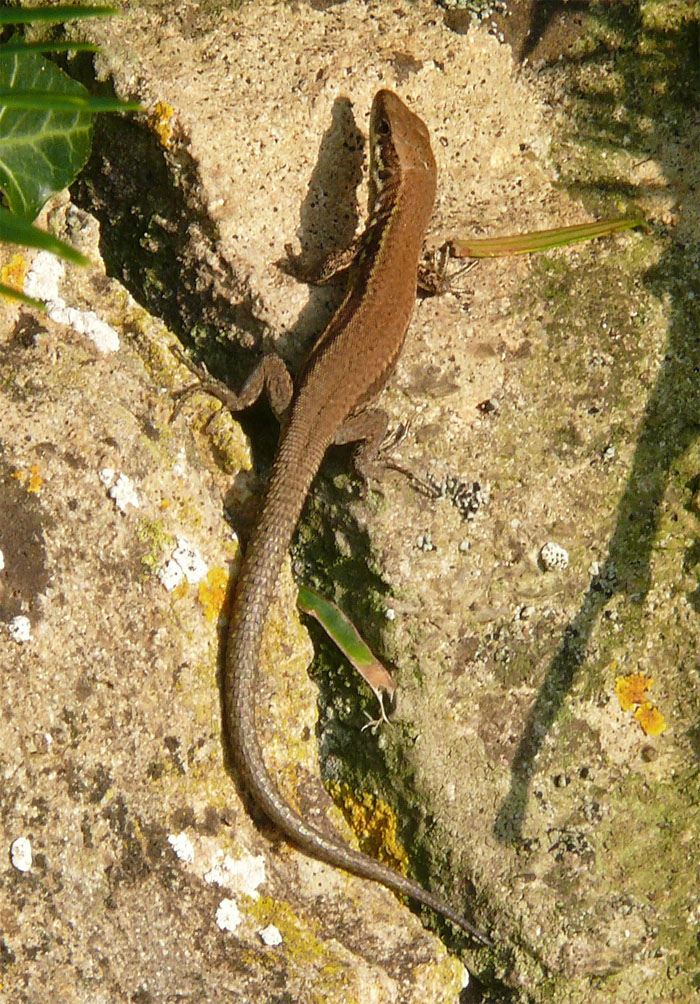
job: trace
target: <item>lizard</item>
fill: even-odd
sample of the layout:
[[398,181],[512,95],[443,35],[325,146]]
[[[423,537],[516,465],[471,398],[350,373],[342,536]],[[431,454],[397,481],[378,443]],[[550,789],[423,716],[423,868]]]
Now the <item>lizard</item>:
[[303,851],[334,866],[375,881],[438,912],[487,947],[493,943],[448,903],[410,878],[351,847],[340,835],[330,837],[306,820],[285,801],[265,766],[256,732],[255,702],[259,657],[265,622],[281,568],[312,482],[330,445],[359,442],[355,465],[361,475],[369,471],[388,428],[385,414],[370,407],[390,376],[401,352],[414,307],[423,239],[436,198],[437,168],[426,124],[392,91],[381,89],[374,98],[370,115],[370,152],[368,221],[360,241],[345,296],[310,352],[295,392],[283,361],[274,354],[264,355],[238,395],[210,379],[202,368],[198,372],[205,382],[198,386],[217,395],[232,412],[249,406],[266,386],[273,410],[283,418],[282,432],[260,515],[250,538],[236,584],[227,637],[223,680],[224,722],[236,770],[243,785],[267,818]]

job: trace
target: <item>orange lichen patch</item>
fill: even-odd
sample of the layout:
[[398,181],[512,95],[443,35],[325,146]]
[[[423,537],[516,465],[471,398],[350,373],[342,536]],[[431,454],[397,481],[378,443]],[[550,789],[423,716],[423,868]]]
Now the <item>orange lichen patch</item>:
[[200,582],[198,588],[198,598],[203,607],[206,618],[210,621],[215,621],[226,608],[227,590],[229,578],[227,572],[222,568],[216,567],[209,570],[205,579]]
[[357,836],[362,850],[402,873],[407,873],[408,858],[405,850],[398,840],[396,815],[389,805],[372,793],[356,793],[347,784],[337,783],[330,786],[330,794],[339,805],[349,824]]
[[169,147],[171,142],[173,133],[172,122],[174,115],[174,108],[165,102],[157,101],[152,119],[154,129],[164,147]]
[[617,677],[615,688],[622,710],[629,711],[636,705],[647,703],[646,693],[653,685],[653,678],[646,676],[642,673],[637,673],[622,677]]
[[661,734],[666,728],[665,718],[657,708],[645,700],[635,711],[634,717],[638,722],[646,735],[657,736]]
[[26,488],[29,493],[37,494],[40,488],[43,483],[43,479],[40,474],[38,465],[34,464],[27,470],[17,470],[11,473],[11,477],[21,482]]
[[654,680],[642,673],[637,673],[622,677],[617,677],[615,689],[622,709],[626,712],[635,708],[634,717],[639,723],[646,735],[656,736],[662,733],[666,728],[666,723],[664,717],[658,709],[649,702],[646,692],[652,688]]
[[8,263],[0,269],[0,283],[22,292],[27,269],[26,258],[21,254],[14,254]]
[[30,469],[30,474],[27,487],[28,492],[37,494],[43,482],[43,479],[39,473],[39,469],[38,465],[33,465]]
[[179,600],[184,598],[188,593],[189,585],[186,579],[177,586],[172,590],[172,595],[174,599]]

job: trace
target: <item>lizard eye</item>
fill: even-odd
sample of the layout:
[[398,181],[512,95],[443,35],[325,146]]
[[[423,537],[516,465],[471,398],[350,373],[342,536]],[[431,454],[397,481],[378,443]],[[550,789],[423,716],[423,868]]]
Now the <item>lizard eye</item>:
[[389,134],[390,128],[388,121],[385,119],[379,119],[376,124],[376,132],[381,135],[385,136]]

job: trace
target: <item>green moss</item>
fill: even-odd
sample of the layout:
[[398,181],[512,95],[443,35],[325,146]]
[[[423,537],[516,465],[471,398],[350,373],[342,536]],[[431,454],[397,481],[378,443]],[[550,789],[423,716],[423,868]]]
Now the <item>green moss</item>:
[[320,925],[309,917],[302,917],[285,901],[263,896],[250,904],[249,913],[262,926],[273,924],[278,928],[284,940],[286,957],[304,966],[314,966],[315,984],[309,1001],[346,1002],[350,1004],[360,1004],[353,992],[357,985],[346,965],[340,959],[337,965],[330,964],[326,930],[320,930]]
[[171,549],[174,543],[174,537],[165,530],[162,520],[151,519],[144,516],[137,521],[136,534],[138,540],[146,549],[140,558],[142,563],[152,574],[162,564],[163,558],[167,551]]
[[688,921],[695,907],[698,873],[696,846],[700,823],[700,807],[698,803],[697,772],[688,770],[667,780],[656,779],[651,783],[643,776],[630,772],[621,782],[613,794],[613,816],[602,835],[606,863],[611,870],[607,880],[648,904],[660,921],[659,941],[673,945],[683,968],[700,967],[700,954],[696,926]]

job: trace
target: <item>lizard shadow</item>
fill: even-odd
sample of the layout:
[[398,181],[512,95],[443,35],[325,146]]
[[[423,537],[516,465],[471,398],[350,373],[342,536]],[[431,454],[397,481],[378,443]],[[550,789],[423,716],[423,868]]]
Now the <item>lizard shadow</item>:
[[[652,587],[652,552],[659,527],[666,490],[683,455],[700,439],[700,340],[695,333],[700,329],[700,297],[689,290],[688,247],[696,246],[700,236],[689,212],[656,265],[642,276],[647,289],[661,302],[669,303],[668,341],[640,423],[632,465],[616,511],[615,522],[605,558],[590,583],[578,609],[565,628],[558,647],[548,667],[526,721],[511,766],[510,787],[494,823],[494,834],[503,844],[521,841],[530,788],[539,752],[582,668],[597,624],[615,595],[623,595],[631,606],[640,608]],[[624,128],[642,154],[664,160],[663,105],[658,105],[659,135],[651,137],[626,122]],[[595,121],[602,136],[619,146],[621,127],[611,121],[603,100],[597,108],[593,100],[587,107],[589,123]],[[687,547],[682,562],[685,573],[694,572],[700,558],[700,542]],[[630,72],[628,96],[632,110],[636,108],[638,89]],[[700,612],[700,587],[686,597],[696,612]],[[692,479],[684,487],[690,495],[697,489]],[[612,181],[607,190],[631,188]],[[658,37],[654,41],[661,46],[674,40]],[[672,161],[668,166],[672,174],[677,170]],[[685,509],[699,514],[686,504]],[[700,746],[695,735],[695,750]]]
[[[365,139],[355,123],[350,99],[339,96],[331,108],[331,121],[320,142],[316,163],[309,180],[308,189],[300,210],[300,220],[296,235],[301,247],[300,260],[304,268],[351,245],[360,218],[359,203],[356,192],[363,175]],[[323,329],[344,295],[343,284],[331,283],[322,287],[309,285],[309,297],[293,325],[275,339],[275,348],[289,367],[295,382],[311,346]],[[255,458],[254,471],[261,471],[264,484],[279,441],[280,427],[278,419],[271,415],[265,394],[236,417],[250,438]],[[247,538],[262,500],[250,501],[251,483],[258,480],[256,475],[243,471],[232,483],[227,493],[225,503],[228,512],[238,514],[230,521],[243,540]],[[276,264],[284,271],[293,272],[285,259]],[[248,357],[243,369],[250,367],[249,352]],[[260,342],[260,330],[254,336]]]
[[[330,124],[321,140],[315,166],[309,180],[307,193],[300,210],[300,221],[296,236],[301,247],[300,262],[304,267],[346,249],[353,240],[360,216],[356,191],[362,179],[365,141],[355,122],[350,101],[347,97],[338,97],[332,107]],[[308,299],[293,325],[277,338],[274,346],[289,367],[295,383],[312,344],[322,331],[344,295],[343,284],[331,283],[322,287],[310,285]],[[280,430],[279,420],[271,416],[267,401],[260,400],[236,416],[253,443],[256,470],[268,471],[278,443]],[[227,508],[239,510],[248,490],[249,476],[242,474],[242,489],[234,482],[227,496]],[[244,511],[241,528],[245,537],[252,521]],[[294,273],[287,260],[276,262],[282,270]]]
[[[362,181],[366,142],[355,121],[350,100],[346,97],[338,97],[331,108],[331,122],[321,140],[315,166],[309,180],[307,193],[300,210],[300,222],[296,235],[301,248],[298,265],[313,272],[318,263],[345,250],[353,241],[361,214],[356,191]],[[309,286],[309,298],[294,324],[282,338],[285,357],[298,364],[305,357],[314,338],[322,331],[344,294],[344,283],[331,282],[323,286]],[[282,269],[294,274],[289,262],[284,260],[277,263]]]

